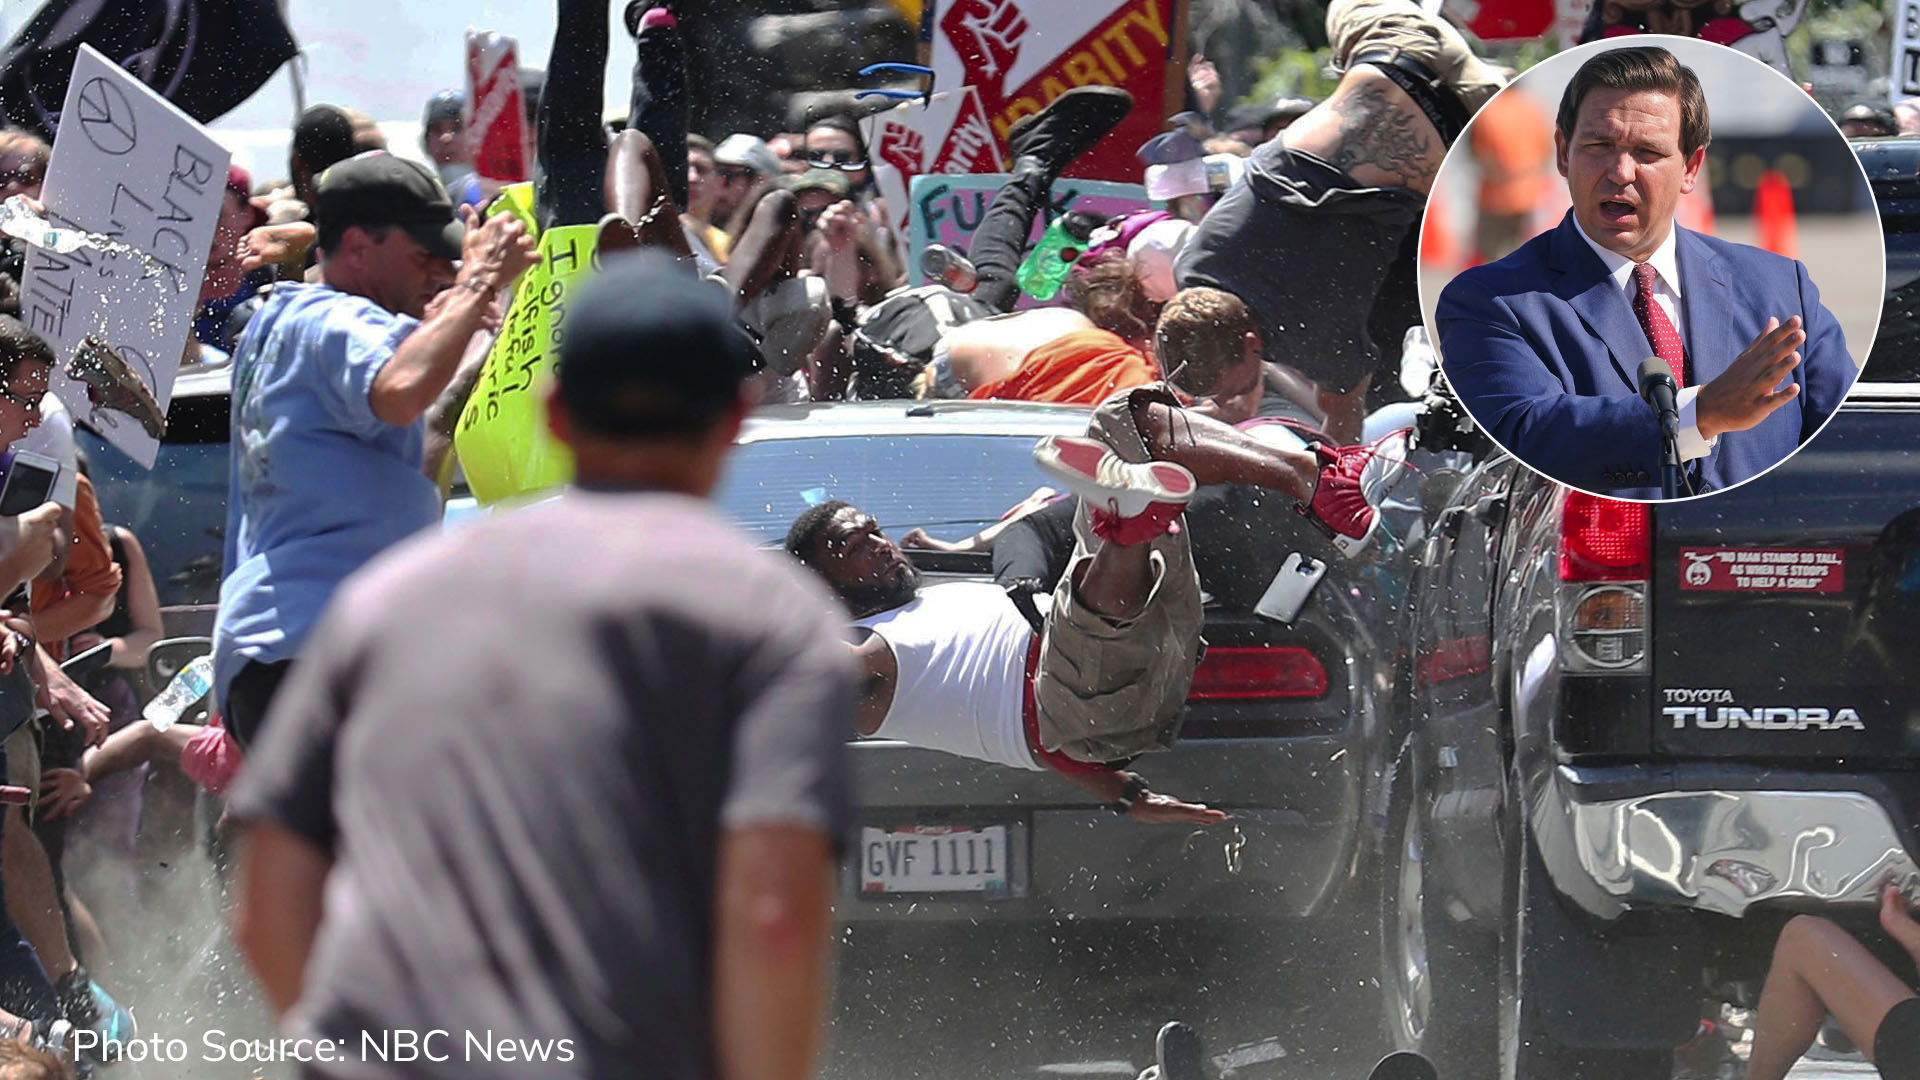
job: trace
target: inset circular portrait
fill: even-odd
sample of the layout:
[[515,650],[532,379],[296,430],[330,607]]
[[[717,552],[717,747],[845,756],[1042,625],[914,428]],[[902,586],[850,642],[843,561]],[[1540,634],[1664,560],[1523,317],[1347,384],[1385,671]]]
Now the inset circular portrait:
[[1807,93],[1766,64],[1716,43],[1664,35],[1633,35],[1579,47],[1530,67],[1483,108],[1442,164],[1429,202],[1421,252],[1421,300],[1447,382],[1478,425],[1519,460],[1552,479],[1600,496],[1643,501],[1702,496],[1738,485],[1775,467],[1816,436],[1850,391],[1873,344],[1885,279],[1884,243],[1875,203],[1859,161],[1836,126]]

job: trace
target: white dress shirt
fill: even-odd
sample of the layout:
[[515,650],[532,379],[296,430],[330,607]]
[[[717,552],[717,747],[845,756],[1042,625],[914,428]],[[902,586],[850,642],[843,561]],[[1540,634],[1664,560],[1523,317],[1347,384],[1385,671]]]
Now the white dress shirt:
[[[1681,303],[1682,290],[1677,261],[1677,226],[1670,229],[1667,237],[1647,261],[1657,271],[1651,297],[1666,315],[1683,342],[1686,342],[1686,325]],[[1682,460],[1691,460],[1708,456],[1717,441],[1703,438],[1699,432],[1694,404],[1699,391],[1699,386],[1690,385],[1679,390],[1676,399],[1679,411],[1678,449]],[[1581,237],[1601,260],[1626,298],[1630,308],[1637,296],[1637,287],[1634,281],[1634,261],[1601,246],[1586,235],[1576,216],[1574,223]]]

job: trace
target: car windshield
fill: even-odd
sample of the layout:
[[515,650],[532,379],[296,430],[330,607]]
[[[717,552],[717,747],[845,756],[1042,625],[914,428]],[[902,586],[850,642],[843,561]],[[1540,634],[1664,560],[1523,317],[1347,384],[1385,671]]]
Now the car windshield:
[[105,521],[126,527],[138,536],[149,561],[162,607],[213,604],[218,600],[228,483],[227,396],[221,394],[175,399],[169,411],[169,428],[150,471],[84,427],[77,431],[80,447],[88,455],[91,475]]
[[795,517],[807,507],[829,499],[842,499],[869,513],[895,537],[919,526],[939,539],[960,540],[999,519],[1006,511],[1046,481],[1032,461],[1032,434],[863,435],[769,439],[737,447],[715,499],[724,512],[761,544],[779,545]]

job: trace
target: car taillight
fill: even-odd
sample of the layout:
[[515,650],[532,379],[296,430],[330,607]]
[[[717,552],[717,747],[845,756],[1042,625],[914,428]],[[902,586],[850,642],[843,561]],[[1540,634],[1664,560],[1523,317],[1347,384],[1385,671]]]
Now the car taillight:
[[1558,623],[1566,666],[1571,670],[1598,673],[1624,673],[1643,669],[1646,657],[1648,620],[1645,588],[1651,572],[1651,520],[1647,504],[1610,499],[1569,490],[1562,508],[1559,559]]
[[1194,701],[1253,700],[1287,698],[1315,698],[1325,694],[1328,686],[1327,671],[1318,656],[1311,649],[1295,646],[1280,647],[1210,647],[1195,672],[1188,699]]
[[1569,490],[1562,509],[1558,575],[1563,582],[1644,581],[1649,577],[1651,542],[1650,521],[1647,504],[1615,500]]

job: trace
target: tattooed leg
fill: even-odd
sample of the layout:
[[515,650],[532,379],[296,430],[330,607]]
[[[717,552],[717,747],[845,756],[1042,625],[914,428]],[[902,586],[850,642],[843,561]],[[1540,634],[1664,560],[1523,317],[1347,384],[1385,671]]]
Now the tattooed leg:
[[1431,121],[1399,86],[1370,66],[1363,65],[1346,72],[1334,94],[1288,128],[1280,136],[1288,147],[1312,153],[1337,166],[1365,186],[1406,188],[1423,194],[1429,191],[1446,149]]

